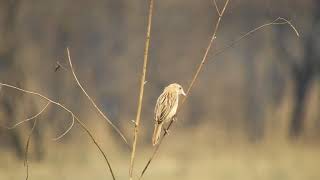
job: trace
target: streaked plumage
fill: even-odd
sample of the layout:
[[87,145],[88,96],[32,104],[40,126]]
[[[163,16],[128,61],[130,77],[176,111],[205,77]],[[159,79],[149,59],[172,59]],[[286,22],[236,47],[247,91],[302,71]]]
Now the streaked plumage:
[[159,97],[156,104],[154,112],[155,114],[155,126],[153,134],[152,141],[153,145],[157,144],[160,138],[163,123],[170,122],[170,121],[174,116],[176,113],[178,106],[179,99],[179,95],[186,95],[183,89],[180,84],[174,83],[166,87],[163,92]]

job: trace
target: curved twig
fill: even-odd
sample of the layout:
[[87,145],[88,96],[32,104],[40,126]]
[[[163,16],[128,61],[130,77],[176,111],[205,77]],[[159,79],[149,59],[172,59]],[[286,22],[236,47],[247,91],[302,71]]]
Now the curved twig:
[[111,121],[100,109],[96,104],[94,101],[88,94],[79,81],[75,73],[71,59],[69,48],[67,48],[67,51],[68,59],[72,74],[77,84],[94,107],[98,112],[112,127],[121,137],[128,146],[129,146],[128,142],[124,135],[123,134]]
[[17,123],[11,127],[5,127],[8,129],[13,129],[20,125],[24,123],[32,120],[36,118],[43,113],[50,103],[49,101],[40,112],[39,112],[35,115],[31,117]]
[[66,131],[57,137],[52,139],[54,140],[55,141],[56,141],[60,139],[66,135],[72,128],[74,124],[75,120],[75,118],[72,114],[72,123],[71,124]]
[[107,157],[105,152],[102,149],[98,143],[95,139],[90,131],[84,123],[70,110],[66,107],[60,103],[49,98],[39,93],[23,89],[9,84],[1,83],[0,82],[0,86],[2,86],[14,89],[25,93],[37,96],[61,108],[73,116],[78,124],[80,124],[81,128],[87,133],[95,145],[99,150],[107,164],[113,180],[115,180],[115,176],[110,163]]
[[277,25],[285,25],[285,24],[289,25],[294,32],[297,36],[298,37],[300,37],[300,35],[296,28],[292,25],[292,23],[284,18],[280,17],[278,17],[273,21],[269,23],[266,23],[251,30],[237,38],[228,45],[222,48],[213,54],[213,58],[214,57],[220,54],[233,47],[237,44],[242,40],[246,39],[247,37],[264,28],[268,26]]

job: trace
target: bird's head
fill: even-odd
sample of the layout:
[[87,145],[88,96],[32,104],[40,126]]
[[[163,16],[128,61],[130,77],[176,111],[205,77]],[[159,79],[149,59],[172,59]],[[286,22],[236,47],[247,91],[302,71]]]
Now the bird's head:
[[174,84],[170,84],[167,88],[174,91],[179,95],[183,95],[186,96],[186,94],[183,89],[182,86],[176,83],[172,83]]

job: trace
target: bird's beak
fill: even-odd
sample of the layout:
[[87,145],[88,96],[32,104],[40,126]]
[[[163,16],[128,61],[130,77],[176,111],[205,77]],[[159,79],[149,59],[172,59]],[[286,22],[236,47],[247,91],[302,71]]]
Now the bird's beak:
[[186,96],[186,94],[182,88],[182,93],[181,94],[185,96]]

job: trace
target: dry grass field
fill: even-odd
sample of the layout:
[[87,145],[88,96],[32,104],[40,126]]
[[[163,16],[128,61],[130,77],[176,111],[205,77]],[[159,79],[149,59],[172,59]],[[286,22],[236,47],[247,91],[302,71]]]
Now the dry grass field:
[[[221,180],[312,180],[320,178],[319,166],[320,164],[320,147],[311,143],[299,143],[277,142],[276,140],[271,143],[267,142],[256,144],[247,143],[234,137],[228,140],[218,140],[214,137],[212,141],[205,140],[201,134],[193,137],[183,132],[172,133],[164,144],[144,178],[145,179],[159,180],[163,179],[178,180],[191,180],[195,179],[210,180],[214,179]],[[48,156],[41,163],[30,159],[30,175],[32,180],[68,180],[111,179],[105,163],[93,145],[87,142],[87,138],[81,136],[82,140],[70,142],[66,145],[58,143],[50,143],[48,150]],[[22,161],[18,161],[12,153],[8,152],[1,152],[0,163],[0,179],[7,180],[11,180],[24,179],[26,174]],[[109,156],[115,170],[117,179],[128,179],[128,158],[130,154],[119,147],[106,143],[102,143],[104,148]],[[151,152],[151,145],[146,145],[138,151],[136,169],[141,170]]]

